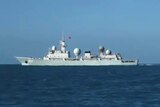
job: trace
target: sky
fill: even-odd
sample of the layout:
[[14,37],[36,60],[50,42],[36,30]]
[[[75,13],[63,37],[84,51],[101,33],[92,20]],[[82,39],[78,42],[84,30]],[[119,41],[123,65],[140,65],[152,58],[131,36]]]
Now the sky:
[[160,63],[160,0],[0,0],[0,64],[17,64],[18,62],[15,58],[15,56],[23,56],[38,57],[42,57],[47,54],[49,48],[53,45],[59,45],[59,41],[62,37],[62,31],[65,36],[70,35],[72,38],[66,41],[68,45],[67,49],[72,53],[74,48],[79,48],[83,51],[88,50],[96,54],[98,53],[98,48],[100,45],[105,46],[106,49],[110,49],[114,53],[121,53],[124,59],[139,59],[141,63]]

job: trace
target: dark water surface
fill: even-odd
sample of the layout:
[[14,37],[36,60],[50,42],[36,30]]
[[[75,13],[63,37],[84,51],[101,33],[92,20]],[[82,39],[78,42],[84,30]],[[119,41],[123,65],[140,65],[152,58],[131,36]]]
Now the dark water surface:
[[147,66],[113,67],[23,67],[19,65],[0,65],[0,107],[160,107],[160,66]]

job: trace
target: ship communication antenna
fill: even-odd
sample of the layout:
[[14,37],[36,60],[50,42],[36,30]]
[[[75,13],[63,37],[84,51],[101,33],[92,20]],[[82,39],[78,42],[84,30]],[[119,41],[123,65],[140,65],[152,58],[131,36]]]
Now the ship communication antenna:
[[62,31],[62,39],[60,40],[65,41],[64,31],[63,33]]

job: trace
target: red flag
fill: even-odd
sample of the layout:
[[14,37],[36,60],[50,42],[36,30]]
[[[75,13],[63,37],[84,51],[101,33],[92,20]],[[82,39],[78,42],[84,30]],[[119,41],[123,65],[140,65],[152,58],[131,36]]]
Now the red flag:
[[68,36],[68,39],[71,39],[71,36]]

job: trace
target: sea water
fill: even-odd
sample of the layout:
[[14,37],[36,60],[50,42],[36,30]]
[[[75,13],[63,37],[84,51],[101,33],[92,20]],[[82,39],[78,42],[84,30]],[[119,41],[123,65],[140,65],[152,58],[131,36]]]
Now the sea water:
[[118,66],[104,67],[28,67],[24,67],[20,65],[0,65],[0,107],[160,107],[160,65],[152,66],[130,66],[122,67]]

